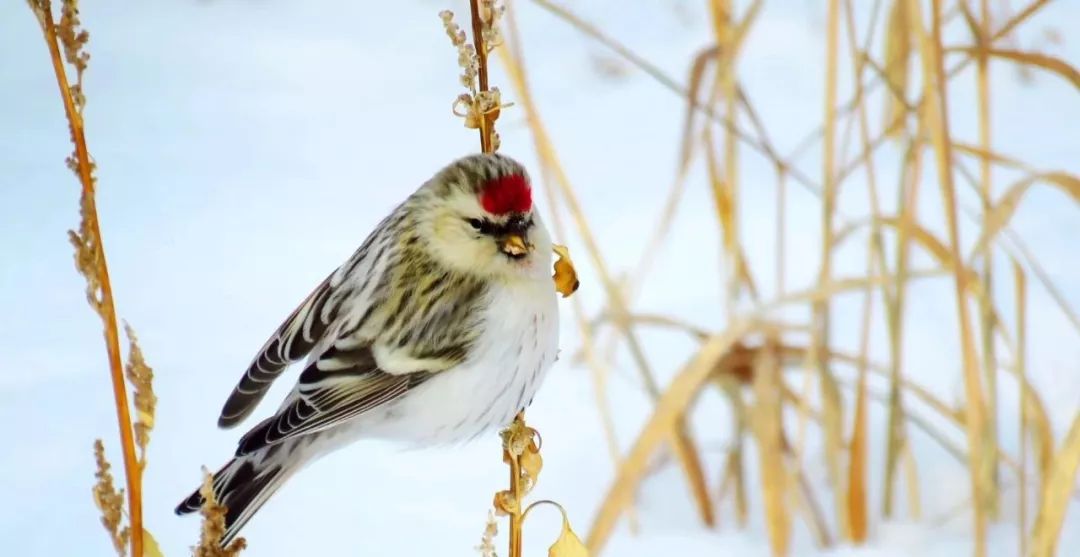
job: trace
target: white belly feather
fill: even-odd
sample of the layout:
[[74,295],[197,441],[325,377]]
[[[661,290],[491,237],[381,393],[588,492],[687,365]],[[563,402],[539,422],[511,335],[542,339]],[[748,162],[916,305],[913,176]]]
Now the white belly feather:
[[484,319],[484,329],[466,361],[431,378],[397,401],[363,416],[348,427],[359,437],[377,437],[413,442],[420,445],[452,443],[470,439],[490,429],[508,425],[516,413],[530,404],[548,370],[556,359],[558,348],[558,310],[555,292],[549,279],[496,286],[491,292],[492,299]]

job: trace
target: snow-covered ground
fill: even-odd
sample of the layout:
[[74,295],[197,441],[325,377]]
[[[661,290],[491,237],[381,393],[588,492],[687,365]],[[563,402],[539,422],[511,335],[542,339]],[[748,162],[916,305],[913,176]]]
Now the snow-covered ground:
[[[446,161],[476,149],[476,137],[449,114],[457,89],[455,57],[435,14],[448,6],[463,14],[461,0],[378,2],[248,0],[82,3],[83,19],[91,34],[86,113],[90,148],[100,167],[99,208],[120,314],[136,328],[155,374],[159,405],[145,482],[146,522],[169,556],[183,555],[196,538],[197,520],[173,516],[172,508],[199,480],[199,466],[217,467],[231,453],[239,433],[215,429],[217,410],[243,368],[276,324],[331,269],[347,256],[387,210]],[[82,280],[74,271],[64,231],[77,223],[77,184],[62,163],[71,148],[45,47],[23,1],[0,6],[0,409],[6,440],[0,455],[0,538],[6,555],[106,556],[112,552],[91,500],[93,438],[102,436],[119,466],[114,418],[98,321],[85,304]],[[275,496],[244,532],[255,555],[472,555],[492,498],[506,477],[495,435],[464,447],[411,453],[380,443],[359,443],[310,467]],[[611,55],[528,2],[517,2],[533,91],[605,253],[620,271],[636,262],[674,169],[683,109],[680,101],[638,71],[599,78]],[[747,44],[739,71],[779,150],[787,152],[821,119],[824,9],[817,2],[769,1]],[[583,535],[612,475],[586,370],[562,359],[529,413],[529,421],[544,433],[546,466],[535,496],[561,501]],[[1080,95],[1061,79],[1044,73],[1023,85],[1008,65],[994,65],[994,146],[1039,168],[1079,171]],[[724,326],[715,264],[718,242],[702,175],[696,171],[672,237],[639,299],[639,308],[675,314],[716,329]],[[718,531],[698,528],[681,477],[669,468],[648,479],[638,499],[642,533],[632,537],[623,523],[605,552],[615,556],[769,554],[757,504],[749,530],[738,532],[725,505]],[[968,520],[933,521],[965,500],[968,485],[962,468],[917,435],[925,522],[874,522],[870,546],[818,552],[802,524],[796,527],[795,554],[844,556],[961,555],[969,553]],[[672,74],[683,78],[692,54],[711,40],[703,1],[580,0],[574,9]],[[905,362],[911,375],[950,401],[961,396],[950,284],[939,280],[912,288]],[[1059,434],[1080,403],[1080,338],[1032,280],[1030,366]],[[1013,222],[1074,307],[1080,307],[1077,207],[1058,193],[1036,188]],[[745,246],[766,292],[771,292],[773,182],[768,165],[748,157],[742,168]],[[793,186],[790,202],[788,289],[808,286],[817,268],[817,202]],[[609,391],[624,448],[645,420],[649,406],[624,359]],[[1048,26],[1067,36],[1053,51],[1077,65],[1080,47],[1065,31],[1080,27],[1080,3],[1058,1],[1025,26],[1028,45]],[[644,334],[657,373],[670,379],[693,346],[671,333]],[[500,121],[503,151],[536,166],[521,110],[508,109]],[[726,438],[726,409],[707,398],[693,420],[703,446],[720,447]],[[972,78],[956,81],[953,121],[958,137],[975,141]],[[841,346],[856,347],[858,295],[838,304],[834,334]],[[526,537],[528,555],[543,555],[558,529],[553,512],[530,522]],[[581,299],[594,310],[601,304],[600,289],[575,238],[566,238],[582,270]],[[1016,555],[1015,512],[990,532],[992,555]],[[934,181],[925,181],[923,214],[932,229],[942,230]],[[838,274],[863,272],[862,250],[849,249],[837,261]],[[865,209],[863,189],[852,185],[840,201],[845,215]],[[1069,515],[1062,548],[1080,544],[1080,516]],[[1015,411],[1003,415],[1004,447],[1015,451]],[[897,168],[884,166],[879,174],[891,207]],[[818,448],[811,444],[807,470],[813,480],[823,477]],[[879,460],[882,417],[875,407],[872,450]],[[578,347],[577,333],[566,319],[564,351]],[[887,355],[881,326],[873,331],[874,354]],[[1002,402],[1016,407],[1014,386],[1002,380]],[[804,160],[808,175],[820,176],[814,150]],[[707,460],[713,486],[719,471],[719,451]],[[268,398],[267,409],[290,387],[285,380]],[[512,102],[509,84],[497,70],[493,79]],[[1009,284],[1001,280],[999,297],[1009,299]]]

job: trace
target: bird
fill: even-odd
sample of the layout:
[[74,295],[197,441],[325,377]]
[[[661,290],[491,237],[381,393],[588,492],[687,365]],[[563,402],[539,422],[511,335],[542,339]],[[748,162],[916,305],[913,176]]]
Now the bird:
[[[459,444],[511,423],[530,403],[558,356],[559,312],[551,274],[552,240],[533,204],[531,182],[524,165],[506,155],[481,153],[463,156],[439,170],[386,216],[351,256],[324,279],[281,324],[260,349],[225,402],[218,420],[218,427],[231,429],[250,417],[274,381],[294,363],[305,361],[296,383],[274,414],[262,420],[240,437],[234,457],[212,476],[214,498],[227,508],[221,545],[226,547],[284,482],[318,458],[360,439],[392,440],[418,447]],[[197,489],[176,507],[177,515],[198,511],[205,502]]]

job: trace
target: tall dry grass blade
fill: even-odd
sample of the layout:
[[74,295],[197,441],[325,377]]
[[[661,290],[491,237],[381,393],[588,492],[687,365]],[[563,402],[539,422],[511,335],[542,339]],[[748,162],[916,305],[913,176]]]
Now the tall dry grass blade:
[[1022,392],[1020,400],[1019,455],[1020,462],[1019,481],[1018,525],[1019,555],[1027,555],[1028,493],[1027,466],[1028,455],[1027,412],[1023,391],[1027,381],[1026,362],[1027,299],[1026,288],[1026,276],[1023,269],[1017,261],[1013,260],[1012,265],[1014,284],[1014,293],[1016,309],[1016,328],[1017,352],[1015,356],[1017,376],[1022,387]]
[[[823,402],[825,450],[829,484],[833,492],[837,521],[841,526],[844,539],[850,539],[849,522],[847,518],[841,474],[843,407],[838,388],[825,359],[821,356],[828,352],[830,327],[829,300],[825,298],[814,301],[813,306],[814,332],[813,339],[814,353],[811,357],[816,365],[821,395]],[[821,261],[818,276],[818,285],[823,286],[831,281],[835,207],[837,194],[837,180],[834,167],[836,159],[835,138],[839,27],[839,0],[829,0],[827,10],[825,92],[824,107],[825,133],[823,149],[822,181],[823,185],[821,221]]]
[[[997,421],[998,411],[997,360],[994,341],[994,311],[992,299],[993,287],[993,259],[991,251],[986,251],[982,258],[982,295],[978,297],[983,371],[987,394],[987,452],[994,455],[998,449],[998,428]],[[990,36],[991,14],[987,0],[980,0],[981,12],[980,26],[973,30],[978,45],[976,74],[978,97],[979,145],[986,152],[992,151],[991,138],[989,68],[986,38]],[[983,228],[986,229],[992,195],[991,158],[984,156],[980,158],[980,189],[983,202]],[[1000,511],[998,491],[999,474],[995,463],[992,472],[995,489],[988,497],[988,511],[992,518],[997,518]],[[974,23],[965,1],[958,4],[969,23]]]
[[[1016,50],[995,48],[989,48],[985,50],[987,56],[1015,62],[1024,66],[1033,66],[1053,73],[1067,80],[1075,87],[1080,89],[1080,71],[1064,60],[1050,55],[1036,52],[1028,52]],[[972,55],[977,55],[981,52],[978,48],[966,47],[949,48],[946,52],[962,52]]]
[[[861,330],[859,373],[855,394],[856,402],[853,430],[849,451],[846,504],[848,508],[849,531],[852,541],[859,543],[866,541],[868,525],[866,478],[867,474],[867,450],[868,424],[866,392],[867,368],[873,301],[871,289],[866,289],[864,296],[863,320]],[[880,205],[877,192],[876,173],[873,158],[869,156],[870,133],[862,81],[864,58],[861,54],[857,40],[856,25],[852,0],[844,0],[844,18],[849,50],[851,54],[856,94],[857,113],[860,142],[866,155],[863,161],[867,182],[867,188],[873,224],[868,252],[867,275],[876,271],[883,274],[889,272],[885,263],[885,248],[880,224]],[[887,324],[893,324],[894,298],[888,284],[884,284],[881,289],[886,311]],[[895,330],[889,329],[890,336],[897,334]],[[906,81],[906,67],[902,78]],[[875,18],[871,17],[871,29]],[[907,67],[907,59],[902,62]]]
[[[738,139],[733,130],[738,123],[735,71],[736,56],[731,47],[734,42],[734,30],[731,0],[711,0],[709,4],[717,44],[726,50],[723,64],[718,67],[714,77],[713,101],[718,94],[722,99],[723,109],[728,120],[734,124],[726,129],[724,134],[723,175],[722,181],[717,179],[714,159],[709,160],[710,181],[714,184],[714,191],[718,184],[725,190],[728,211],[721,213],[719,201],[717,214],[724,227],[723,256],[721,262],[724,266],[727,284],[724,296],[728,319],[733,314],[741,285],[742,262],[739,256],[738,200],[739,196],[738,177]],[[709,153],[715,152],[710,140],[710,131],[707,127],[705,135]]]
[[[630,313],[621,289],[608,269],[597,241],[585,217],[574,190],[561,164],[541,119],[525,80],[523,65],[520,59],[507,65],[512,82],[525,110],[540,160],[549,167],[562,195],[566,207],[577,225],[577,231],[598,274],[614,318],[614,323],[623,337],[642,379],[644,385],[651,398],[657,400],[662,396],[636,332],[629,320]],[[684,421],[680,419],[676,427],[670,433],[673,451],[678,458],[703,522],[711,526],[714,522],[714,516],[699,453]],[[511,53],[505,48],[499,50],[505,60],[510,59]],[[509,18],[508,23],[514,26],[514,20]]]
[[755,395],[751,418],[754,436],[757,442],[765,518],[772,554],[779,557],[788,555],[790,550],[791,522],[788,506],[788,474],[785,463],[782,416],[779,386],[783,381],[775,349],[777,341],[773,335],[769,333],[764,349],[759,352],[754,372],[753,389]]
[[[901,450],[907,443],[904,418],[904,407],[901,390],[903,355],[904,315],[907,287],[909,280],[909,258],[913,228],[917,217],[919,184],[922,168],[922,152],[917,140],[910,137],[901,170],[898,205],[900,212],[897,222],[895,257],[896,279],[893,284],[893,307],[888,319],[890,361],[887,430],[884,484],[882,503],[882,514],[887,518],[892,517],[896,474],[901,456]],[[921,119],[917,131],[922,132]]]
[[[912,49],[911,40],[912,35],[907,8],[907,0],[893,0],[886,23],[884,72],[889,91],[885,107],[885,132],[889,137],[896,138],[901,137],[908,108],[905,95],[907,88]],[[856,94],[854,105],[860,104],[861,92]]]
[[[707,128],[703,133],[707,171],[714,202],[714,209],[721,227],[721,240],[722,252],[726,255],[725,260],[734,259],[737,252],[737,239],[735,215],[737,211],[734,202],[732,189],[724,182],[712,137],[712,131]],[[727,266],[728,271],[727,275],[729,281],[734,281],[734,265]],[[733,310],[731,297],[725,297],[729,318]]]
[[732,479],[734,487],[734,497],[736,521],[740,528],[744,528],[748,522],[749,514],[748,492],[746,484],[746,475],[744,467],[744,440],[747,436],[749,411],[743,399],[740,382],[732,380],[722,380],[722,390],[727,396],[733,416],[734,430],[732,441],[732,447],[729,451],[725,468]]
[[616,477],[601,503],[586,542],[591,554],[599,554],[613,531],[618,518],[631,499],[647,469],[649,461],[661,444],[670,437],[670,433],[682,420],[687,409],[710,377],[718,360],[741,338],[753,328],[753,322],[746,320],[737,320],[729,325],[725,331],[710,338],[683,369],[677,374],[656,404],[655,408],[622,464]]
[[[1026,460],[1029,450],[1026,446],[1029,437],[1034,446],[1030,451],[1034,452],[1038,476],[1038,488],[1040,492],[1044,489],[1050,475],[1054,452],[1054,435],[1049,416],[1039,394],[1027,378],[1026,368],[1027,336],[1027,277],[1018,261],[1013,259],[1014,288],[1017,296],[1017,347],[1015,355],[1015,364],[1012,369],[1016,376],[1020,387],[1021,401],[1021,432],[1022,438],[1021,465],[1026,467]],[[1020,475],[1024,487],[1028,479],[1025,472]]]
[[1068,300],[1028,248],[1023,240],[1011,230],[1005,229],[1004,234],[1021,258],[1053,300],[1055,304],[1062,312],[1076,331],[1080,334],[1080,316],[1071,306]]
[[1080,466],[1080,413],[1078,413],[1054,458],[1049,477],[1042,491],[1042,497],[1031,535],[1029,554],[1035,557],[1051,557],[1056,554],[1056,547],[1070,499],[1076,484],[1077,471]]
[[[922,62],[925,104],[923,113],[934,149],[938,177],[948,226],[951,257],[957,263],[961,262],[955,186],[953,180],[951,144],[948,120],[946,81],[941,50],[941,0],[932,0],[929,29],[923,27],[923,18],[918,0],[909,0],[909,7],[917,28]],[[987,442],[985,409],[977,354],[972,333],[967,301],[967,285],[961,265],[954,265],[955,295],[962,355],[971,481],[974,504],[974,540],[976,557],[983,557],[986,553],[986,506],[993,492],[991,459],[985,454]]]
[[[75,248],[75,260],[78,271],[87,279],[87,301],[102,320],[124,463],[130,530],[130,549],[132,557],[141,557],[143,553],[142,500],[141,471],[137,459],[126,385],[124,378],[115,307],[107,262],[96,209],[94,166],[86,142],[82,112],[86,100],[81,81],[90,55],[83,51],[90,35],[81,28],[76,0],[63,0],[60,24],[54,22],[50,0],[35,0],[29,4],[37,18],[47,44],[75,150],[67,160],[68,165],[77,175],[81,184],[81,220],[78,232],[69,231],[69,237]],[[76,72],[76,84],[70,85],[65,65],[65,60]]]
[[900,451],[905,473],[905,483],[908,489],[908,511],[910,516],[917,521],[921,519],[921,501],[918,474],[918,466],[909,442],[906,439],[903,443]]
[[815,544],[820,550],[833,546],[834,542],[828,529],[827,519],[823,510],[816,498],[811,483],[801,468],[796,471],[799,489],[798,494],[798,501],[806,516],[806,521],[814,538]]
[[[912,395],[936,413],[943,420],[956,426],[962,430],[965,426],[965,417],[962,411],[953,408],[919,384],[904,378],[901,384],[902,391]],[[901,418],[914,424],[936,441],[962,464],[968,460],[964,452],[951,443],[940,429],[940,420],[932,422],[915,414],[906,413]],[[869,371],[879,375],[888,377],[888,368],[870,362],[865,358],[833,350],[828,357],[833,364],[840,363],[858,367],[865,365]],[[810,352],[809,348],[788,344],[780,348],[784,366],[796,367],[801,359],[805,359]],[[1018,469],[1018,464],[1006,453],[999,450],[997,457],[1002,463],[1014,471]],[[1032,409],[1045,420],[1045,412],[1036,396],[1032,401]],[[881,396],[868,389],[867,392],[870,397],[888,404],[888,397]],[[840,382],[842,385],[854,388],[857,383]],[[812,412],[807,412],[819,422],[822,417]],[[756,349],[744,349],[746,353],[753,355],[757,353]],[[797,402],[803,401],[805,397],[799,396]],[[902,445],[898,450],[904,450]]]
[[867,478],[868,415],[867,402],[867,360],[869,349],[869,338],[872,324],[873,304],[872,290],[867,289],[864,296],[858,374],[855,396],[855,406],[849,454],[846,486],[847,490],[845,503],[848,508],[847,514],[849,522],[848,530],[852,541],[860,544],[866,541],[868,527],[867,494],[866,484]]
[[694,144],[693,139],[693,131],[697,112],[692,106],[699,102],[701,87],[704,80],[705,72],[709,66],[709,62],[719,61],[720,48],[714,45],[702,49],[693,59],[690,70],[687,90],[688,100],[682,128],[680,135],[679,161],[678,165],[677,176],[683,176],[688,170],[692,157]]
[[776,291],[775,296],[780,297],[786,293],[786,257],[787,247],[786,237],[787,187],[786,172],[779,166],[776,171],[777,179],[777,194],[775,231],[776,237],[775,265],[776,269],[774,280],[776,284]]

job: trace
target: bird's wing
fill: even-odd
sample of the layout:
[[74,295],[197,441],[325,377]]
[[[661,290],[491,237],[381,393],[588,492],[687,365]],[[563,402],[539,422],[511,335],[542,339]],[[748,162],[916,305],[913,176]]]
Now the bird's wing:
[[341,328],[348,313],[362,312],[373,303],[368,285],[379,284],[379,276],[383,272],[392,237],[378,232],[387,230],[388,217],[350,258],[323,281],[292,313],[267,341],[255,357],[223,406],[217,424],[223,428],[233,427],[248,417],[265,395],[274,380],[290,365],[306,357],[318,346],[325,346],[343,332]]
[[301,375],[297,386],[276,414],[265,420],[242,437],[237,448],[237,456],[242,456],[293,437],[329,428],[383,404],[398,399],[433,375],[438,370],[403,373],[389,373],[380,368],[370,345],[359,346],[344,341],[335,344],[308,365]]

